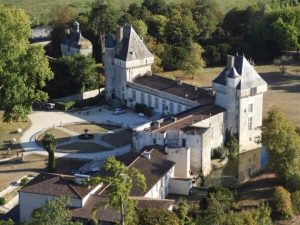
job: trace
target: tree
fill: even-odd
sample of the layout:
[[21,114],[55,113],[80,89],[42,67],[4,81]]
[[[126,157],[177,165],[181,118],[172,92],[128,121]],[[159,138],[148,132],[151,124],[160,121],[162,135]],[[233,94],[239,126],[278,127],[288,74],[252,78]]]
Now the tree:
[[181,225],[181,223],[178,219],[175,214],[166,210],[162,210],[157,208],[146,208],[138,212],[138,219],[139,217],[138,224],[141,225]]
[[205,63],[202,57],[202,55],[204,51],[202,47],[198,44],[196,43],[192,43],[188,54],[186,55],[181,63],[181,67],[183,71],[184,70],[186,74],[192,76],[192,78],[193,80],[196,73],[196,72],[205,66]]
[[300,140],[299,136],[296,132],[296,127],[287,119],[285,115],[274,109],[268,112],[267,118],[263,121],[262,134],[262,138],[261,143],[267,148],[269,155],[269,165],[272,170],[281,178],[283,182],[286,182],[290,176],[299,173],[300,164],[299,166]]
[[148,32],[148,28],[144,21],[142,20],[134,20],[132,23],[133,28],[134,28],[137,33],[141,38],[145,38],[145,36],[146,36]]
[[159,14],[164,15],[166,13],[167,9],[167,5],[165,0],[144,0],[142,4],[142,6],[146,7],[148,10],[154,14]]
[[293,210],[292,205],[290,193],[285,189],[281,186],[278,187],[277,186],[274,192],[274,199],[276,210],[280,215],[281,218],[284,219],[288,219],[292,218],[293,214]]
[[239,150],[239,146],[237,138],[233,135],[231,129],[226,129],[225,138],[224,146],[229,150],[229,156],[230,158],[234,158],[237,157],[238,152]]
[[146,182],[145,178],[137,169],[133,168],[128,168],[122,163],[118,161],[113,157],[106,158],[106,160],[103,167],[107,174],[107,176],[101,177],[96,176],[94,177],[88,178],[85,182],[86,185],[91,185],[103,183],[103,182],[109,185],[108,187],[109,205],[111,206],[119,212],[121,216],[121,220],[120,222],[122,225],[127,224],[134,224],[137,220],[137,218],[135,210],[136,202],[129,197],[133,184],[134,183],[144,192],[146,189]]
[[112,0],[96,0],[92,5],[92,9],[90,15],[89,22],[91,31],[93,32],[94,36],[99,38],[99,43],[101,47],[101,51],[103,54],[105,47],[105,41],[106,35],[107,35],[114,32],[117,26],[117,23],[120,17],[120,14],[117,10],[113,5],[111,1]]
[[0,225],[14,225],[15,223],[10,219],[7,221],[1,220],[0,223]]
[[210,39],[212,35],[216,30],[218,26],[222,23],[224,16],[224,15],[220,7],[220,5],[217,1],[213,0],[214,1],[208,0],[204,0],[200,1],[197,1],[192,9],[193,15],[193,17],[198,26],[200,32],[199,32],[198,36],[199,40],[206,40]]
[[27,115],[31,112],[32,104],[38,101],[42,101],[47,99],[47,94],[42,91],[46,81],[52,79],[53,75],[49,68],[48,61],[44,54],[44,50],[39,46],[30,46],[28,40],[30,33],[30,21],[23,11],[15,8],[10,8],[0,5],[0,87],[0,105],[4,112],[3,120],[7,122],[27,119]]
[[275,59],[273,61],[273,63],[278,66],[280,70],[283,75],[287,75],[286,73],[288,65],[292,62],[293,58],[293,57],[290,56],[290,57],[284,55],[280,57],[281,58]]
[[187,202],[184,200],[180,200],[178,204],[178,206],[176,210],[175,211],[176,214],[179,220],[181,221],[182,225],[194,225],[194,223],[190,217],[188,216],[188,212],[189,210]]
[[42,145],[44,149],[48,152],[48,168],[49,172],[55,172],[55,156],[54,154],[56,149],[57,143],[56,139],[55,139],[54,135],[46,133],[43,138],[42,141]]
[[68,199],[64,197],[60,197],[46,202],[46,203],[39,208],[34,210],[32,213],[31,221],[27,224],[30,225],[46,225],[44,224],[51,225],[79,225],[82,223],[76,222],[72,222],[72,215],[70,211],[66,208],[68,207],[70,202],[69,199]]

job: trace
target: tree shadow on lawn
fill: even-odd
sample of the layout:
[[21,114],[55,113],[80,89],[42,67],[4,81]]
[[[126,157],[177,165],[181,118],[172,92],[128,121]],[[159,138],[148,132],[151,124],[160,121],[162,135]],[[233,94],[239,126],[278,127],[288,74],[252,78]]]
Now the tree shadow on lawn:
[[300,92],[300,76],[294,75],[283,75],[280,73],[273,72],[270,72],[266,73],[262,73],[260,74],[262,78],[266,81],[272,90],[281,90],[292,93]]

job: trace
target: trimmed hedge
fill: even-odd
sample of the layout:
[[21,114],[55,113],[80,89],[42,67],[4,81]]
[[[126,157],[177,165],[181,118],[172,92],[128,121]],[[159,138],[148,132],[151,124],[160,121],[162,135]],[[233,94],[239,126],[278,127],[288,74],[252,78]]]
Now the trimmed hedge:
[[142,104],[136,103],[135,105],[134,112],[137,113],[142,113],[147,116],[152,116],[153,114],[153,108],[148,106],[144,104]]
[[56,102],[56,109],[60,110],[65,111],[73,109],[83,108],[84,107],[93,106],[97,105],[102,102],[102,103],[105,101],[103,97],[104,96],[97,96],[95,97],[94,97],[86,99],[74,101],[62,102]]
[[291,200],[291,196],[289,192],[284,188],[281,186],[278,187],[277,186],[274,192],[274,201],[276,209],[276,210],[279,214],[281,219],[286,220],[287,220],[293,217],[293,209]]
[[4,197],[0,197],[0,206],[7,204],[6,203],[6,201]]

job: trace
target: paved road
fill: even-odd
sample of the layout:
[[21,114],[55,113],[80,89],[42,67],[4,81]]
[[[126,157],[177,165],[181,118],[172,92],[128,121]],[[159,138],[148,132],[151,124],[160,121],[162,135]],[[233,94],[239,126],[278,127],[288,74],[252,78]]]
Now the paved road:
[[[32,113],[29,117],[32,124],[31,127],[24,132],[20,139],[20,143],[23,149],[28,152],[34,152],[40,154],[48,154],[42,148],[35,143],[35,138],[37,134],[44,130],[55,126],[59,126],[70,123],[81,122],[96,122],[94,123],[108,122],[109,121],[114,123],[121,124],[125,128],[127,127],[134,128],[139,125],[148,122],[150,122],[147,118],[141,117],[136,114],[132,112],[128,112],[124,114],[118,115],[112,115],[112,111],[105,109],[105,107],[101,107],[101,112],[99,107],[95,107],[88,110],[83,111],[79,112],[71,112],[71,113],[56,111],[36,111]],[[72,154],[56,153],[56,156],[59,157],[66,156],[74,158],[100,158],[96,156],[100,153]],[[117,151],[117,149],[115,149],[118,154],[125,152],[124,148],[120,148],[121,151]],[[126,146],[126,150],[126,151],[130,150],[128,148],[130,146]]]

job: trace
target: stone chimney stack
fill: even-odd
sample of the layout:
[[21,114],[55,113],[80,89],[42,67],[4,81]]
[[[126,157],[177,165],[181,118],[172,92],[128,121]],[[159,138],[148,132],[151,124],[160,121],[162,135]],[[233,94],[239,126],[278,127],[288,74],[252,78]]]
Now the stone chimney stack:
[[227,69],[230,69],[234,67],[234,65],[235,57],[231,55],[227,55]]

